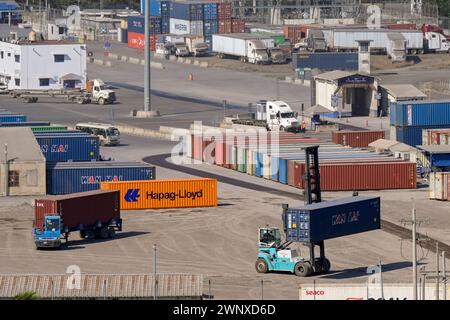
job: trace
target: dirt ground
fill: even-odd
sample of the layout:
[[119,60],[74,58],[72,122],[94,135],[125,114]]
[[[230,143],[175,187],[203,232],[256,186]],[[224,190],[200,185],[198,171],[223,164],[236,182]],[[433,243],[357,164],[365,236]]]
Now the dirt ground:
[[408,56],[406,62],[398,63],[394,63],[385,55],[371,55],[371,62],[372,70],[379,71],[393,69],[418,70],[422,70],[443,69],[450,67],[450,54],[442,53],[440,54],[425,54],[414,56]]

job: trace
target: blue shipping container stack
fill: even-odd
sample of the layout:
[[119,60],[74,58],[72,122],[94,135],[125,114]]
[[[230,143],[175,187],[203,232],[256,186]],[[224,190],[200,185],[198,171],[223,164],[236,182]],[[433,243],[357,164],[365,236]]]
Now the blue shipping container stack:
[[37,133],[34,135],[47,162],[76,161],[97,161],[99,158],[99,138],[88,134],[59,134],[56,132],[52,134],[41,134]]
[[[134,33],[145,34],[145,17],[143,16],[131,16],[129,17],[128,18],[128,31]],[[161,17],[157,17],[154,16],[150,17],[150,34],[161,34]]]
[[[156,0],[150,0],[150,15],[153,16],[160,16],[161,13],[160,8],[160,1]],[[144,15],[145,15],[145,3],[149,0],[141,0],[141,14]]]
[[161,34],[166,34],[170,33],[170,12],[169,1],[162,1],[160,2],[161,22]]
[[51,163],[47,165],[47,194],[57,195],[96,190],[100,188],[100,182],[121,181],[148,180],[155,180],[155,167],[151,166],[147,164],[134,162],[130,163],[124,162],[102,162],[73,162]]
[[11,113],[9,114],[0,114],[0,123],[10,123],[25,122],[27,121],[27,117],[23,115]]
[[400,142],[413,146],[422,145],[422,131],[425,129],[431,129],[450,128],[450,101],[433,101],[404,101],[395,103],[391,103],[390,110],[390,124],[395,131],[395,139]]
[[193,21],[200,21],[204,20],[204,11],[202,3],[188,3],[174,2],[170,2],[169,6],[170,8],[170,18]]

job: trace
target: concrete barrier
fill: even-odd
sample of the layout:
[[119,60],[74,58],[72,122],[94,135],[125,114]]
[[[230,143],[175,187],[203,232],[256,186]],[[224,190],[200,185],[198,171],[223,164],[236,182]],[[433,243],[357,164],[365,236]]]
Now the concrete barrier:
[[187,64],[192,64],[192,60],[190,59],[185,59],[184,63]]
[[105,66],[110,67],[112,66],[112,62],[110,61],[105,61]]
[[126,56],[121,56],[120,60],[124,62],[127,62],[128,61],[128,57]]
[[130,63],[134,64],[138,64],[140,63],[140,59],[138,58],[136,58],[130,57],[129,60]]
[[113,53],[109,53],[109,56],[108,57],[112,59],[118,59],[119,56],[118,55]]
[[152,62],[152,60],[150,64],[151,68],[160,69],[165,69],[165,68],[162,63],[156,62]]
[[208,62],[200,62],[199,66],[200,64],[200,67],[207,68],[208,68]]
[[95,59],[93,60],[94,64],[100,65],[104,65],[104,61],[99,59]]
[[169,55],[169,60],[172,61],[177,61],[177,57],[172,55],[170,57]]

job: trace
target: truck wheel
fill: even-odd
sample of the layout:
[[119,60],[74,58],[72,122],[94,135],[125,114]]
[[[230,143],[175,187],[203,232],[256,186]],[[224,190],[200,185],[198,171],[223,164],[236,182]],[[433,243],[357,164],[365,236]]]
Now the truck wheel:
[[32,100],[33,103],[37,103],[38,102],[38,98],[37,97],[33,97]]
[[323,262],[323,266],[322,270],[324,273],[328,273],[331,269],[331,264],[329,260],[330,259],[325,258]]
[[302,277],[306,277],[310,275],[311,275],[312,271],[311,265],[307,262],[299,262],[295,265],[294,270],[294,272],[296,276]]
[[107,227],[102,227],[99,233],[101,239],[107,239],[109,235],[109,232]]
[[281,126],[279,129],[280,132],[282,132],[286,131],[285,127]]
[[84,230],[80,230],[79,234],[81,239],[85,239],[86,237],[86,231]]
[[268,267],[266,261],[263,259],[257,259],[257,260],[255,264],[256,271],[259,273],[267,273],[268,269]]
[[99,98],[98,102],[100,105],[104,105],[105,103],[105,99],[103,98]]
[[115,238],[116,233],[114,228],[109,228],[108,230],[108,234],[109,238]]

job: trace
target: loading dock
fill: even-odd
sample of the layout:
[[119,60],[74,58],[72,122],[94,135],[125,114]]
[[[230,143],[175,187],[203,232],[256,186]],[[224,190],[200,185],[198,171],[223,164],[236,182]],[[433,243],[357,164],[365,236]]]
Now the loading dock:
[[344,117],[355,116],[378,116],[378,104],[377,100],[378,84],[378,79],[367,74],[342,71],[337,70],[321,74],[315,77],[311,89],[311,105],[320,105],[337,114]]

